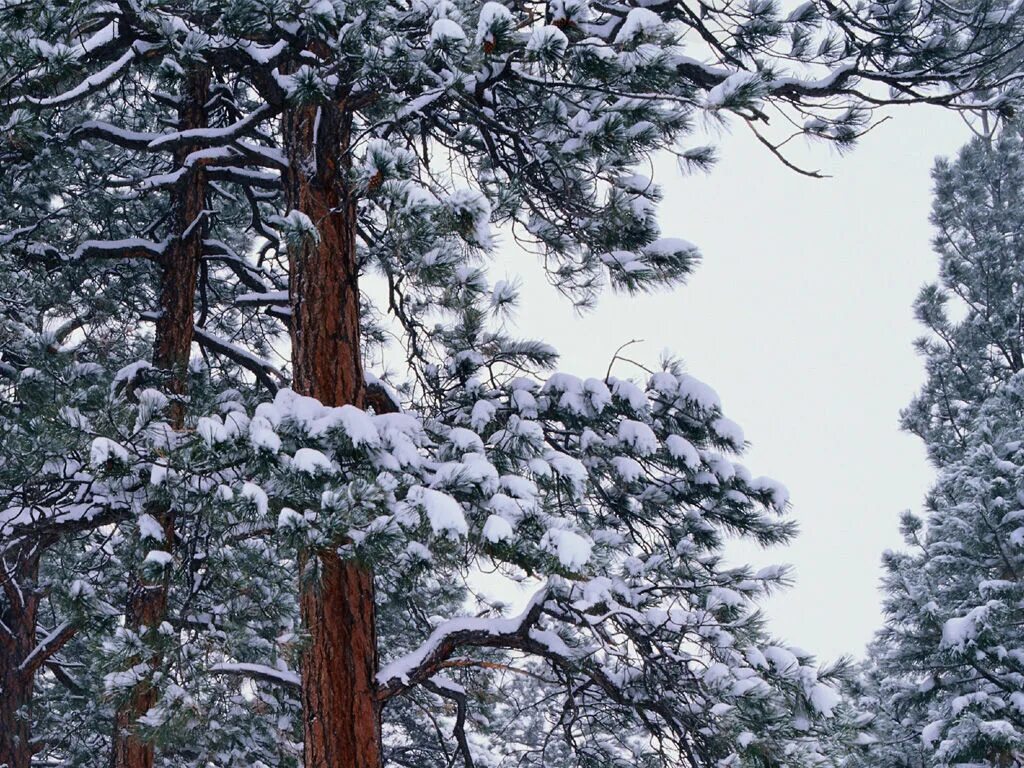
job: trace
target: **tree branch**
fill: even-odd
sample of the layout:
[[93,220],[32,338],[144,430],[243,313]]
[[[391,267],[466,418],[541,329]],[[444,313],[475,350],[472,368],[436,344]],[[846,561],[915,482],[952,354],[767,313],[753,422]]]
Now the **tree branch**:
[[212,674],[240,676],[271,683],[296,690],[301,688],[301,680],[298,673],[259,664],[247,663],[216,663],[207,670]]
[[539,619],[548,595],[548,588],[542,588],[531,600],[525,611],[518,617],[511,619],[463,618],[443,622],[418,649],[385,665],[377,675],[377,697],[379,701],[385,701],[434,676],[457,650],[464,647],[484,647],[529,650],[536,644],[530,641],[529,632]]

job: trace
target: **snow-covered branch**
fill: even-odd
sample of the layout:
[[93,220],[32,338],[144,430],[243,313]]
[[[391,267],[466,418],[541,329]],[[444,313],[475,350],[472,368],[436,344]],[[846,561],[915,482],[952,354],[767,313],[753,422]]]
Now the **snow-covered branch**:
[[117,79],[139,55],[144,54],[152,45],[141,41],[136,41],[116,60],[100,71],[90,76],[71,89],[56,96],[44,98],[27,97],[26,101],[37,106],[50,107],[68,104],[93,93]]
[[479,647],[527,650],[536,644],[530,637],[530,631],[540,619],[549,591],[543,587],[532,599],[524,611],[517,617],[506,619],[480,618],[472,617],[452,619],[439,625],[419,648],[386,664],[377,674],[378,700],[385,701],[434,676],[458,649],[468,647]]
[[105,121],[91,120],[83,123],[72,130],[68,135],[69,141],[74,141],[90,139],[101,139],[121,147],[136,150],[146,150],[158,134],[146,132],[130,131]]
[[253,354],[247,350],[212,333],[202,328],[196,327],[194,331],[195,339],[202,347],[228,358],[250,371],[272,393],[276,392],[279,386],[287,382],[287,378],[284,373],[271,363]]
[[91,529],[122,520],[129,511],[129,507],[116,504],[106,504],[95,501],[84,501],[50,508],[15,506],[0,510],[0,551],[13,548],[26,540],[52,539],[61,533],[69,533],[79,530]]
[[233,663],[223,662],[212,665],[208,670],[211,674],[230,675],[240,676],[271,683],[291,688],[300,688],[301,682],[299,674],[292,671],[279,669],[265,665],[250,663]]
[[199,146],[211,146],[225,144],[237,139],[263,120],[272,115],[274,109],[268,104],[264,103],[258,106],[251,112],[230,125],[220,128],[196,128],[173,132],[152,139],[148,147],[152,150],[163,149],[172,149],[180,145]]
[[143,259],[159,260],[163,255],[167,246],[167,241],[158,242],[141,238],[127,238],[120,240],[91,240],[83,241],[71,257],[72,261],[88,258]]
[[266,275],[247,261],[223,241],[212,239],[205,239],[203,243],[204,253],[203,259],[221,261],[249,288],[255,293],[267,293],[270,289],[265,281]]
[[49,659],[63,647],[76,634],[77,630],[69,621],[65,620],[46,635],[23,660],[18,667],[20,673],[24,675],[32,675]]

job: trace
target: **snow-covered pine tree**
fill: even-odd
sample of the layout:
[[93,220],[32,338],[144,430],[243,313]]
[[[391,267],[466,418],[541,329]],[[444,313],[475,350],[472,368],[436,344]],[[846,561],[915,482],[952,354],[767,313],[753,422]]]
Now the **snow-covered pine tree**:
[[[90,188],[91,163],[76,164],[44,141],[22,112],[4,110],[1,248],[3,309],[0,362],[3,378],[0,412],[0,510],[0,550],[2,554],[0,652],[0,762],[18,768],[28,766],[37,746],[30,727],[39,708],[33,709],[33,692],[43,674],[70,680],[58,655],[88,618],[82,611],[51,613],[50,602],[66,599],[70,608],[78,602],[73,578],[53,584],[46,574],[46,564],[64,536],[78,537],[82,531],[110,521],[110,510],[99,510],[87,520],[69,514],[84,501],[86,486],[71,457],[89,448],[81,432],[79,415],[104,400],[92,360],[131,346],[125,343],[125,326],[117,320],[116,309],[138,300],[137,286],[118,269],[89,274],[77,264],[59,270],[43,250],[19,248],[19,240],[31,234],[43,240],[88,239],[79,193]],[[27,42],[10,35],[6,27],[0,41],[5,85],[12,88],[25,70]],[[78,343],[83,333],[89,342]]]
[[[287,392],[244,418],[235,407],[195,425],[202,441],[179,448],[218,454],[257,530],[277,515],[304,563],[302,671],[306,766],[380,764],[380,717],[423,695],[455,703],[454,739],[463,760],[570,761],[586,764],[818,760],[821,747],[811,732],[834,703],[807,660],[766,642],[752,603],[779,575],[724,569],[717,553],[726,532],[783,541],[789,528],[771,517],[785,502],[773,485],[753,480],[719,452],[739,451],[742,440],[708,391],[675,369],[651,375],[645,389],[620,379],[586,380],[542,374],[555,356],[542,345],[517,342],[493,331],[490,315],[515,301],[510,285],[487,285],[482,257],[495,221],[544,251],[552,280],[582,305],[594,301],[604,280],[632,291],[679,282],[696,260],[692,245],[659,237],[652,213],[658,190],[633,170],[652,150],[669,149],[687,163],[708,161],[707,150],[681,150],[679,142],[697,111],[740,114],[754,126],[768,100],[806,115],[805,133],[849,143],[875,99],[853,91],[857,77],[897,86],[903,99],[932,98],[965,106],[1000,80],[993,74],[1020,14],[958,13],[937,6],[922,14],[875,7],[869,19],[808,5],[784,18],[769,3],[699,14],[683,6],[487,5],[238,2],[83,4],[46,32],[19,38],[71,65],[49,81],[30,78],[8,105],[60,112],[65,104],[119,94],[127,83],[144,98],[162,101],[148,68],[162,55],[187,74],[175,53],[183,47],[235,95],[229,120],[218,130],[144,132],[89,117],[66,141],[88,136],[131,151],[191,148],[171,169],[235,185],[251,206],[250,234],[288,246],[293,374],[296,389],[323,404]],[[461,584],[488,563],[537,588],[519,619],[455,618],[428,631],[434,607],[458,610]],[[391,399],[369,398],[362,370],[365,338],[384,339],[390,313],[408,352],[416,414],[394,414]],[[529,719],[492,702],[490,719],[468,717],[469,691],[485,691],[498,671],[537,678],[541,687],[505,686],[531,706]],[[409,589],[410,616],[378,621],[374,583]],[[449,760],[407,725],[389,745],[393,757],[406,747]],[[285,668],[248,665],[245,672],[281,683],[299,679]],[[967,67],[956,55],[979,45],[967,26],[990,47]],[[381,638],[389,665],[376,673],[377,635],[387,626],[396,636]],[[381,274],[385,299],[378,312],[365,288]],[[205,341],[237,362],[254,361],[237,347]],[[151,723],[174,701],[165,696],[142,718]],[[247,303],[281,303],[281,295],[263,289]],[[284,207],[252,192],[282,187]],[[22,2],[12,18],[20,23],[42,4]],[[789,57],[808,63],[809,71],[783,72]],[[122,464],[115,440],[95,445]],[[203,464],[192,455],[178,476],[187,477]],[[241,668],[229,660],[208,671],[234,674]],[[153,753],[141,747],[130,762],[145,766]],[[853,96],[850,108],[835,113],[833,98]],[[228,252],[204,238],[207,257]],[[225,261],[251,276],[245,259]],[[211,511],[231,494],[211,494]]]
[[[430,149],[469,165],[470,179],[500,216],[517,223],[557,266],[550,272],[560,286],[590,302],[604,269],[628,288],[671,283],[687,273],[692,254],[686,245],[657,241],[643,201],[650,183],[623,174],[643,153],[665,145],[686,126],[682,121],[704,87],[710,108],[742,111],[776,86],[749,72],[680,80],[679,60],[658,54],[674,46],[673,9],[621,8],[590,19],[583,7],[544,8],[544,27],[529,8],[518,14],[493,2],[476,13],[446,6],[411,10],[369,5],[357,14],[321,2],[290,23],[301,50],[283,48],[268,64],[292,79],[254,80],[254,87],[283,114],[286,202],[300,239],[291,243],[292,352],[297,389],[331,404],[362,405],[358,333],[358,283],[359,197],[371,222],[376,188],[390,180],[386,171],[406,163],[430,170]],[[376,650],[372,571],[356,558],[340,559],[333,549],[351,535],[345,528],[319,536],[318,579],[304,585],[304,619],[311,638],[303,657],[306,764],[374,765],[380,762],[372,679]],[[831,94],[849,70],[834,71],[822,92],[788,79],[775,94],[798,100]],[[860,116],[853,109],[831,123],[814,122],[835,139],[849,140]],[[391,138],[367,150],[369,169],[360,177],[354,163],[360,134]],[[384,268],[393,300],[395,278],[408,278],[411,265],[392,259]],[[274,38],[281,24],[268,17],[252,42]],[[478,201],[462,213],[468,225],[483,212]],[[256,55],[248,70],[266,69],[268,52]],[[377,244],[369,227],[361,237],[371,254]],[[409,153],[417,135],[424,146],[420,158]],[[481,244],[476,231],[462,235],[470,246]],[[450,351],[458,357],[474,353],[469,345]],[[661,105],[645,97],[661,89]],[[351,617],[350,627],[339,635],[338,624]]]
[[[14,388],[4,427],[11,455],[4,463],[4,551],[11,568],[5,581],[5,609],[14,644],[5,658],[19,678],[4,687],[4,705],[17,714],[2,739],[5,762],[19,768],[46,745],[28,734],[33,674],[88,621],[84,612],[61,622],[56,606],[76,607],[66,594],[39,585],[59,573],[65,580],[58,588],[94,592],[75,567],[88,532],[130,519],[143,535],[130,540],[136,548],[147,535],[142,522],[149,521],[167,550],[174,546],[173,515],[158,491],[146,493],[130,480],[116,499],[105,482],[92,503],[82,493],[96,493],[87,438],[117,427],[103,412],[141,397],[138,408],[151,412],[121,432],[146,440],[156,403],[169,399],[166,426],[179,431],[184,426],[189,362],[194,337],[205,352],[231,361],[229,379],[237,378],[238,363],[272,388],[276,370],[243,347],[266,348],[259,311],[234,306],[240,287],[265,293],[273,271],[254,268],[233,251],[247,242],[242,229],[234,224],[238,201],[212,207],[205,160],[196,163],[189,134],[231,117],[232,88],[211,82],[209,69],[194,53],[192,40],[183,37],[130,80],[102,79],[79,91],[60,88],[77,77],[82,60],[101,53],[110,36],[110,24],[97,26],[93,10],[25,4],[4,17],[4,34],[6,159],[3,244],[10,289],[8,318],[27,340],[15,344],[17,329],[4,343],[4,358]],[[137,558],[115,559],[131,573],[129,585],[106,579],[116,593],[102,596],[124,610],[126,628],[159,626],[165,613],[167,572]],[[132,724],[154,703],[151,682],[140,673],[118,706],[114,764],[152,764],[152,745],[131,735]],[[121,365],[138,359],[140,349],[139,309],[156,327],[151,354],[110,381]],[[65,364],[31,367],[20,347],[48,349]],[[160,666],[160,653],[143,641],[124,662]],[[36,627],[42,599],[48,595],[55,634]],[[53,422],[70,421],[78,430],[77,441],[53,431]],[[113,397],[96,397],[98,382],[113,387]],[[93,720],[88,726],[98,734],[110,728]],[[124,446],[106,455],[116,465]],[[26,452],[26,433],[33,436],[35,449]],[[64,548],[59,547],[64,536],[80,537]],[[161,453],[173,446],[144,445]],[[150,584],[138,579],[147,568]],[[234,342],[217,333],[229,329]]]
[[934,462],[940,466],[963,452],[971,422],[988,396],[1024,366],[1024,342],[1022,338],[1019,275],[1024,256],[1019,236],[1024,185],[1024,161],[1020,158],[1021,124],[1011,122],[994,141],[979,139],[966,146],[955,162],[939,161],[934,173],[936,187],[932,221],[936,229],[935,248],[940,260],[940,282],[922,289],[915,306],[916,314],[929,333],[916,343],[924,359],[928,376],[923,389],[903,414],[903,426],[923,439]]
[[[110,523],[121,511],[88,503],[89,483],[76,459],[88,454],[89,444],[81,426],[106,401],[106,390],[94,358],[117,359],[120,350],[129,351],[124,325],[108,311],[129,297],[134,287],[116,274],[96,275],[74,267],[57,271],[38,254],[23,258],[4,250],[1,293],[5,310],[1,328],[3,387],[0,397],[0,552],[2,556],[2,655],[3,685],[0,759],[12,766],[26,766],[39,745],[30,739],[33,689],[41,673],[65,681],[71,680],[57,654],[91,618],[83,603],[84,592],[76,582],[80,567],[69,567],[64,574],[68,579],[52,580],[49,565],[67,538],[81,542],[92,529]],[[29,174],[23,174],[15,157],[7,156],[4,200],[20,199],[48,204],[79,172],[70,165],[61,166],[72,173],[53,172],[46,186],[37,186]],[[38,233],[55,232],[62,224],[52,221],[34,221],[31,225]],[[63,562],[68,566],[74,559],[84,571],[96,560],[78,552]],[[53,604],[63,601],[68,610],[53,612]],[[52,158],[45,148],[34,157]],[[89,329],[87,342],[79,336],[84,327]]]
[[[84,445],[80,432],[66,421],[77,421],[77,409],[99,401],[93,368],[79,363],[64,348],[65,314],[74,290],[60,279],[45,279],[45,270],[4,262],[1,295],[8,310],[0,324],[3,345],[3,383],[0,398],[0,500],[0,554],[2,561],[0,612],[0,733],[0,762],[14,767],[28,766],[34,747],[32,743],[33,693],[39,674],[64,674],[58,655],[82,624],[83,615],[71,617],[70,612],[55,615],[48,610],[50,601],[68,597],[73,604],[75,588],[69,582],[52,584],[46,574],[45,561],[64,536],[80,536],[83,526],[74,521],[49,519],[38,510],[73,507],[82,489],[61,461]],[[104,524],[101,516],[89,524]]]
[[901,524],[909,552],[885,554],[885,625],[871,648],[869,694],[884,716],[878,721],[878,746],[867,755],[866,764],[900,766],[970,764],[1006,766],[1020,759],[1024,745],[1024,683],[1021,664],[1021,596],[1023,475],[1022,389],[1024,308],[1021,277],[1024,272],[1024,162],[1020,124],[1008,123],[995,139],[975,138],[953,162],[939,161],[935,170],[935,247],[940,259],[940,282],[923,288],[916,304],[917,314],[930,333],[917,343],[926,361],[926,385],[904,414],[904,426],[922,437],[939,472],[924,519],[906,513]]

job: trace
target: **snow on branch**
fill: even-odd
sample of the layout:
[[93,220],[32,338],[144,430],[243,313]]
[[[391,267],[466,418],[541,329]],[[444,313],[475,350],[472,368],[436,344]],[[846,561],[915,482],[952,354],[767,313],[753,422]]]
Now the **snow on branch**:
[[207,174],[210,179],[235,183],[246,186],[251,186],[266,189],[277,190],[280,186],[280,175],[276,173],[261,172],[247,168],[218,165],[207,168]]
[[116,60],[100,71],[87,78],[73,88],[57,96],[45,98],[25,97],[28,102],[38,106],[55,106],[67,104],[89,95],[117,79],[137,56],[146,52],[153,45],[140,41],[136,41]]
[[91,240],[83,241],[71,257],[72,261],[88,258],[149,259],[158,260],[163,256],[167,246],[167,241],[158,242],[139,238],[128,238],[120,240]]
[[52,507],[30,506],[12,506],[0,510],[0,552],[14,549],[25,539],[44,540],[55,538],[59,533],[96,528],[123,519],[131,509],[127,505],[86,501]]
[[832,96],[841,92],[849,84],[861,75],[855,64],[851,62],[839,66],[823,77],[816,80],[808,80],[792,77],[782,77],[771,80],[768,85],[769,89],[778,95],[799,98],[819,98]]
[[157,134],[146,132],[139,132],[127,130],[105,121],[91,120],[83,123],[70,131],[67,138],[72,141],[95,138],[104,140],[121,147],[137,150],[146,150],[151,142]]
[[24,659],[18,667],[18,671],[23,675],[32,675],[49,659],[56,653],[76,634],[77,630],[70,622],[64,621],[47,634]]
[[202,328],[196,327],[194,331],[195,339],[202,347],[228,358],[249,370],[271,393],[275,393],[280,385],[287,382],[287,377],[276,366],[245,349]]
[[279,306],[288,306],[289,302],[289,293],[286,289],[282,291],[273,291],[246,293],[240,295],[235,298],[235,304],[241,306],[262,306],[266,305]]
[[[825,98],[837,95],[861,74],[853,63],[847,63],[837,67],[824,77],[814,80],[808,80],[792,77],[781,77],[773,79],[766,84],[767,89],[775,95],[797,100],[804,98]],[[713,90],[742,75],[751,75],[747,69],[730,69],[706,64],[690,57],[679,56],[675,64],[676,72],[705,90]]]
[[195,128],[166,134],[152,139],[147,147],[152,150],[163,149],[172,149],[183,144],[203,146],[210,146],[224,144],[239,138],[260,121],[271,115],[273,108],[268,104],[264,103],[245,116],[230,125],[220,128]]
[[228,266],[243,283],[255,293],[266,293],[270,290],[266,282],[266,276],[261,270],[250,263],[222,241],[213,239],[205,239],[203,242],[204,254],[203,258],[207,260],[218,260]]
[[279,669],[265,665],[250,663],[225,663],[213,664],[208,671],[213,674],[232,675],[247,677],[260,681],[267,682],[291,688],[301,688],[301,680],[298,673],[291,671]]
[[284,171],[289,167],[289,161],[279,149],[242,141],[235,141],[231,146],[243,154],[252,163]]
[[530,631],[540,618],[548,595],[546,587],[536,593],[526,608],[518,617],[503,619],[469,617],[453,619],[440,624],[419,648],[386,664],[377,674],[378,700],[384,701],[434,677],[444,664],[460,647],[482,647],[529,650],[537,644],[531,637]]

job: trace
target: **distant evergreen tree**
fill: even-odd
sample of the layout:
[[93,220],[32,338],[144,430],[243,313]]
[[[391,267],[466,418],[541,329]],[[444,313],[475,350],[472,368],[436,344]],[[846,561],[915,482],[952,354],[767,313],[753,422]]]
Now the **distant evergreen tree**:
[[906,513],[901,527],[909,550],[884,556],[885,626],[871,646],[865,704],[885,714],[876,721],[878,744],[865,758],[866,764],[902,766],[971,764],[1008,767],[1024,756],[1024,597],[1020,581],[1024,562],[1024,400],[1024,161],[1021,125],[1010,123],[993,139],[978,138],[963,149],[955,162],[939,161],[934,172],[936,187],[933,221],[938,232],[935,245],[940,261],[940,281],[921,290],[915,309],[930,333],[917,343],[926,361],[927,383],[904,414],[904,425],[923,438],[939,473],[923,518]]
[[916,317],[930,332],[916,343],[926,365],[927,377],[924,387],[902,416],[905,428],[923,438],[933,460],[940,467],[966,450],[970,424],[989,396],[1024,368],[1024,324],[1021,270],[1024,263],[1024,238],[1021,233],[1024,195],[1024,158],[1021,154],[1023,126],[1019,123],[1008,123],[994,140],[978,139],[963,149],[955,162],[939,160],[934,171],[935,191],[932,220],[936,230],[934,245],[940,260],[940,282],[923,288],[915,304]]

